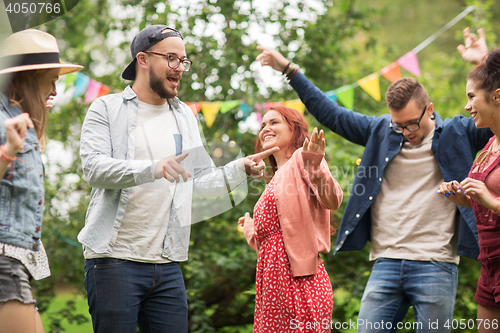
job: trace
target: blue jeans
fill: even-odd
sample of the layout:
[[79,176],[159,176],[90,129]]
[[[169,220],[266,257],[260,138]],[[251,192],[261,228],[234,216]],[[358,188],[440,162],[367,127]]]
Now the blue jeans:
[[[396,332],[398,328],[408,328],[415,332],[431,332],[436,333],[449,332],[450,330],[444,327],[447,321],[451,327],[458,279],[457,265],[451,263],[431,261],[421,261],[398,259],[378,258],[374,265],[363,295],[358,320],[358,332]],[[403,321],[410,305],[413,305],[416,321],[412,323]]]
[[91,314],[94,332],[105,333],[135,333],[137,324],[142,333],[181,333],[188,332],[187,300],[183,278],[179,264],[174,262],[165,264],[150,264],[112,258],[85,259],[85,278],[84,282],[89,304],[89,313]]

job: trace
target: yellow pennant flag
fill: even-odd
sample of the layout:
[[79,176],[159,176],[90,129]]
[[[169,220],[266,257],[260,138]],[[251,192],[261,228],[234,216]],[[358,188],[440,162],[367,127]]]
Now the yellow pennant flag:
[[218,102],[201,102],[201,111],[205,119],[206,123],[206,125],[210,128],[215,120],[216,117],[219,112],[220,106],[220,101],[216,101]]
[[304,113],[305,106],[301,101],[300,99],[293,99],[295,100],[291,100],[285,101],[283,102],[284,106],[291,108],[292,108],[298,111],[302,114]]
[[380,89],[379,78],[378,74],[374,73],[357,81],[358,84],[371,96],[376,100],[379,101],[381,100],[380,93]]

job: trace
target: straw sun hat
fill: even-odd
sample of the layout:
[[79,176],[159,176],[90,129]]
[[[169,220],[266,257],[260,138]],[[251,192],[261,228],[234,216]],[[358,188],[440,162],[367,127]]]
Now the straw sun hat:
[[81,70],[84,66],[66,63],[62,63],[59,57],[59,49],[55,37],[45,32],[34,29],[28,29],[13,34],[5,39],[0,48],[0,74],[14,73],[21,71],[60,68],[60,75],[62,75]]

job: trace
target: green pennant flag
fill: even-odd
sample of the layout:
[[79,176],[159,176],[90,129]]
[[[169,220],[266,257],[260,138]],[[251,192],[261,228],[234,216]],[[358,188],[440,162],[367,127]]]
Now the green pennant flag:
[[353,108],[354,98],[354,90],[353,85],[349,84],[344,86],[343,86],[335,90],[335,92],[337,96],[338,101],[340,101],[345,108],[351,109]]
[[77,77],[77,73],[70,73],[66,75],[65,82],[65,90],[66,90],[71,87],[73,87]]
[[228,101],[221,101],[220,104],[220,113],[224,114],[233,109],[239,105],[240,105],[240,101],[238,100],[232,100]]

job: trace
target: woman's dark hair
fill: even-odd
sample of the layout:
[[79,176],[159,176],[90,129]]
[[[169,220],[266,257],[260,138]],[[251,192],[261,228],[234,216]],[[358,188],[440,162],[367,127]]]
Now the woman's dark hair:
[[485,61],[479,64],[472,69],[467,76],[467,80],[472,80],[477,84],[477,88],[484,90],[489,93],[496,89],[500,88],[500,47],[490,52]]
[[[286,149],[286,154],[290,156],[298,149],[302,147],[306,138],[309,138],[308,131],[308,126],[304,116],[295,109],[283,106],[275,106],[266,112],[275,111],[281,114],[283,118],[288,125],[292,132],[292,136],[288,145]],[[277,164],[275,158],[271,155],[269,159],[273,174],[277,171]],[[262,145],[258,136],[255,147],[255,154],[263,151]]]

